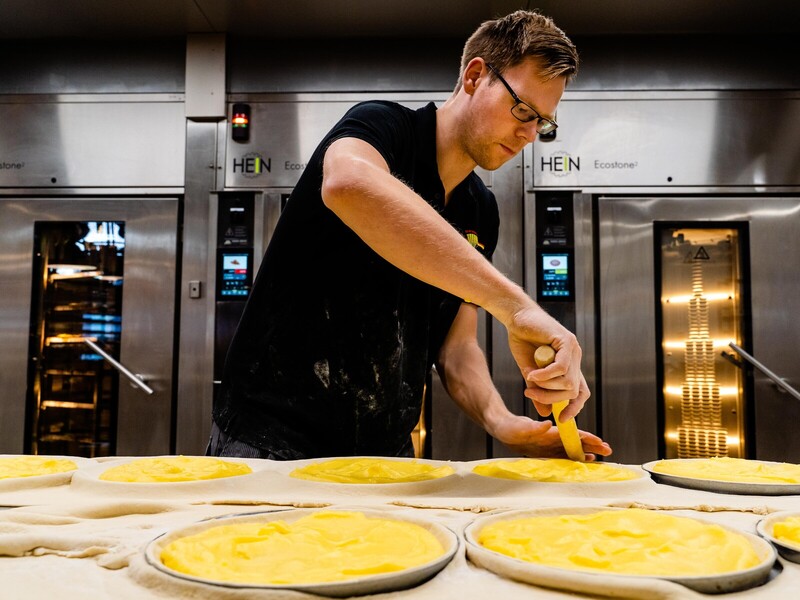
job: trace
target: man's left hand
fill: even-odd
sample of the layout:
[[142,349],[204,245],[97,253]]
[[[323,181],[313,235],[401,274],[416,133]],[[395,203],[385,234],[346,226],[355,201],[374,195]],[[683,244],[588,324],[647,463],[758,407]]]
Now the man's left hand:
[[[499,441],[517,454],[537,458],[566,458],[567,454],[562,443],[556,426],[549,421],[536,421],[524,416],[510,414],[494,424],[490,433]],[[579,430],[581,440],[587,461],[595,461],[596,455],[607,456],[612,453],[611,447],[600,438],[588,432]]]

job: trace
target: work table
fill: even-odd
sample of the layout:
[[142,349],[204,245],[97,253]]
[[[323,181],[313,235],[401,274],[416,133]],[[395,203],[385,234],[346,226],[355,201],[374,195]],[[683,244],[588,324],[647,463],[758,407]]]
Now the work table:
[[[221,515],[298,508],[341,507],[377,510],[439,522],[459,534],[478,516],[494,511],[551,507],[643,507],[704,519],[755,534],[758,521],[765,515],[782,510],[800,510],[800,496],[758,496],[715,493],[657,484],[638,465],[629,466],[643,474],[641,478],[625,482],[586,484],[524,482],[481,477],[471,472],[475,462],[451,462],[457,473],[445,479],[417,484],[350,485],[309,482],[288,477],[288,472],[308,461],[279,462],[255,459],[240,459],[253,467],[252,475],[184,484],[131,484],[113,486],[98,480],[95,474],[116,459],[95,459],[82,464],[71,483],[41,487],[0,485],[0,505],[9,509],[0,512],[0,597],[51,598],[114,598],[118,600],[149,598],[314,598],[294,591],[254,591],[186,582],[159,572],[145,561],[142,547],[165,531]],[[463,543],[453,560],[439,574],[416,588],[370,597],[403,600],[422,600],[446,598],[549,598],[558,599],[575,598],[576,594],[512,581],[477,567],[466,560]],[[800,565],[780,558],[768,583],[754,589],[718,596],[725,599],[800,598]],[[701,598],[705,597],[676,584],[654,580],[648,598]]]

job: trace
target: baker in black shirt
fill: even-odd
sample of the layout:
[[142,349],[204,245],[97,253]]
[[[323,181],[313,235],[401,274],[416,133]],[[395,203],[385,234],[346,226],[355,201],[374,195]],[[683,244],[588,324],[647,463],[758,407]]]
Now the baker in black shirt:
[[[508,329],[511,351],[528,385],[525,393],[545,416],[554,402],[571,400],[561,419],[576,415],[590,395],[580,369],[581,351],[575,336],[544,312],[521,288],[502,275],[489,261],[497,243],[499,220],[495,198],[473,171],[476,166],[492,170],[504,164],[540,133],[556,127],[553,117],[568,79],[577,72],[577,55],[573,45],[551,20],[535,12],[518,11],[504,18],[484,23],[465,44],[458,87],[439,109],[432,103],[416,111],[391,102],[365,102],[354,107],[332,128],[311,157],[277,224],[227,356],[219,398],[214,407],[209,455],[284,459],[355,455],[412,456],[411,433],[419,419],[426,375],[434,363],[448,393],[469,416],[505,445],[528,456],[559,456],[565,454],[555,426],[510,413],[493,384],[484,355],[477,342],[477,306],[481,306]],[[587,456],[611,454],[610,448],[593,434],[580,433]],[[544,343],[557,350],[553,365],[535,370],[533,352]]]

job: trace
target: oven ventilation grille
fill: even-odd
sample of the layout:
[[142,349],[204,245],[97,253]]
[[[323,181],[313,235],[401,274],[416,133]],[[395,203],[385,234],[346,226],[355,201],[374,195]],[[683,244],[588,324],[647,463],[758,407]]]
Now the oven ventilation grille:
[[685,380],[682,385],[681,414],[681,424],[678,428],[678,458],[702,458],[728,455],[727,432],[722,426],[722,404],[720,396],[720,387],[716,380],[714,348],[709,329],[709,313],[708,300],[704,295],[703,272],[703,264],[698,262],[692,265],[692,289],[693,295],[688,304],[689,336],[685,343]]
[[721,428],[717,429],[705,429],[685,427],[682,426],[678,428],[678,458],[703,458],[723,456],[727,456],[727,431]]

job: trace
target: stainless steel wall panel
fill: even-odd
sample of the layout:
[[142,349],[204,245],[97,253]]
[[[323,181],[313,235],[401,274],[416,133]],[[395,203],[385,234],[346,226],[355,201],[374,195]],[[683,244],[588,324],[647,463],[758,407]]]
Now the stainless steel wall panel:
[[657,92],[600,93],[566,92],[559,107],[557,139],[551,143],[535,145],[530,165],[534,187],[569,188],[651,186],[680,189],[685,186],[800,186],[800,147],[796,142],[800,134],[800,93]]
[[[216,198],[210,199],[209,191],[216,188],[221,175],[217,149],[220,135],[224,135],[224,125],[186,121],[187,155],[185,191],[183,213],[182,263],[178,302],[180,306],[175,451],[180,454],[195,455],[204,453],[210,430],[213,388],[212,381],[214,358],[214,304],[216,228],[211,224],[216,223]],[[189,281],[201,281],[201,298],[190,298]]]
[[579,428],[594,432],[599,431],[599,412],[596,379],[597,358],[595,350],[596,334],[595,274],[594,263],[595,257],[593,225],[594,221],[593,214],[592,197],[587,194],[575,194],[573,199],[575,246],[575,265],[576,335],[583,351],[582,362],[582,371],[586,379],[591,395],[589,400],[576,418]]
[[182,97],[162,95],[131,95],[122,99],[59,96],[55,97],[7,96],[0,99],[0,188],[99,187],[182,187],[184,181],[185,129]]
[[178,207],[178,199],[160,200],[143,199],[138,201],[127,200],[118,203],[126,205],[124,211],[129,246],[126,255],[126,281],[133,293],[126,296],[123,302],[123,328],[121,362],[129,365],[145,378],[155,391],[154,396],[146,396],[131,386],[121,386],[118,419],[117,455],[156,455],[170,453],[173,430],[173,387],[175,296]]
[[3,391],[0,403],[0,453],[21,453],[23,449],[27,380],[27,365],[31,308],[33,229],[31,218],[31,208],[20,202],[8,203],[0,200],[0,222],[4,228],[0,244],[0,278],[3,283],[0,289],[0,387]]
[[641,463],[657,458],[658,453],[654,273],[651,213],[653,202],[646,199],[635,201],[601,199],[599,203],[599,242],[600,264],[598,275],[600,290],[600,318],[602,325],[600,345],[602,392],[602,436],[614,449],[614,461],[626,463]]
[[187,36],[186,51],[186,117],[190,119],[205,120],[220,120],[226,117],[225,90],[225,49],[225,35],[220,33],[205,34],[198,33]]
[[[753,314],[753,356],[795,388],[800,390],[800,361],[797,356],[797,350],[800,345],[800,239],[800,197],[788,198],[757,198],[750,203],[751,218],[750,225],[752,300]],[[800,437],[797,433],[797,426],[800,422],[800,403],[771,382],[763,373],[755,369],[754,377],[756,412],[755,434],[756,458],[800,463]]]
[[[141,40],[121,39],[82,39],[73,33],[69,38],[9,39],[0,40],[0,54],[4,59],[0,68],[0,94],[70,94],[181,93],[184,89],[186,36],[150,38],[144,44]],[[62,22],[61,17],[44,19]],[[10,9],[5,2],[0,10]],[[31,18],[26,9],[26,18]]]

